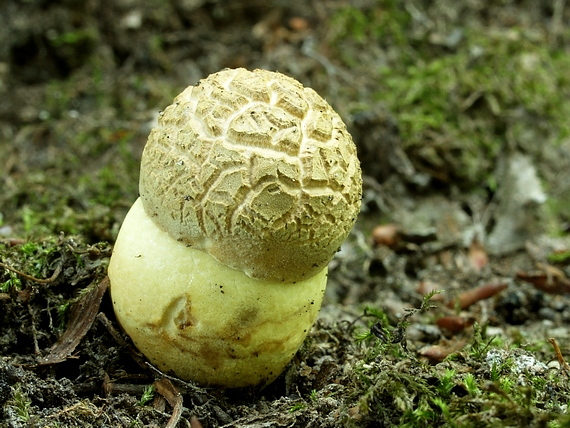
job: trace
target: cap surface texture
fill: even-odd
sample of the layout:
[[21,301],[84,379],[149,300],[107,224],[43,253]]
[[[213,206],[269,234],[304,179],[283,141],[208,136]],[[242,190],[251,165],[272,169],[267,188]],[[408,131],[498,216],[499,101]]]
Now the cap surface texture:
[[362,186],[361,172],[355,146],[340,117],[315,91],[282,74],[263,70],[228,69],[211,75],[194,86],[187,87],[160,115],[158,125],[151,131],[141,162],[140,194],[145,211],[153,221],[175,239],[191,247],[205,251],[227,266],[241,270],[253,278],[284,282],[300,281],[317,273],[329,262],[348,234],[359,212]]

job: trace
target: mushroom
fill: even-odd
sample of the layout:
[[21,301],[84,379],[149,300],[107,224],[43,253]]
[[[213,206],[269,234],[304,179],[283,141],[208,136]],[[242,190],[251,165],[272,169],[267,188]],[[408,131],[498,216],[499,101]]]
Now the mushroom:
[[301,345],[316,318],[325,291],[328,264],[352,228],[360,207],[362,181],[355,146],[340,117],[315,91],[282,74],[264,70],[225,69],[187,88],[160,114],[158,125],[151,131],[142,156],[140,176],[140,197],[133,205],[122,224],[109,265],[110,289],[116,318],[137,347],[154,365],[183,379],[230,388],[267,385],[281,373]]

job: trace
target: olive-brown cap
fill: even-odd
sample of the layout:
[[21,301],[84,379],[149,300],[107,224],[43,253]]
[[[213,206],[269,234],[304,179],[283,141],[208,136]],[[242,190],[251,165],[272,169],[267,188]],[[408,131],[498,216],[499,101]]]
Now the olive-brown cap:
[[159,226],[175,239],[195,248],[202,249],[227,266],[243,271],[251,277],[274,281],[294,282],[310,277],[325,267],[348,234],[359,212],[362,189],[361,171],[353,141],[340,117],[315,91],[282,74],[263,70],[227,69],[214,74],[187,88],[160,115],[158,125],[151,131],[141,162],[140,193],[146,213]]

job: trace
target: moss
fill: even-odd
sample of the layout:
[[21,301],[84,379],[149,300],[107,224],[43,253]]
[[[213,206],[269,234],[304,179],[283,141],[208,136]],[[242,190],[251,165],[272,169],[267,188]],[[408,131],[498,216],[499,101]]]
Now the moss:
[[431,42],[438,34],[418,36],[418,28],[408,10],[390,1],[378,1],[375,8],[365,11],[348,5],[338,11],[334,20],[336,39],[341,47],[338,54],[348,66],[358,66],[358,50],[346,48],[345,42],[380,47],[382,53],[377,53],[379,65],[370,77],[374,95],[369,103],[382,103],[396,116],[404,147],[417,168],[429,173],[434,179],[446,183],[455,183],[468,188],[485,184],[491,187],[494,182],[493,174],[499,153],[518,145],[539,157],[543,147],[528,135],[540,135],[543,142],[559,143],[570,135],[569,114],[570,78],[566,72],[570,65],[570,56],[565,50],[549,47],[541,35],[529,29],[516,28],[483,32],[477,27],[472,29],[467,25],[449,47]]
[[137,405],[142,406],[140,407],[144,406],[152,400],[153,400],[156,394],[156,391],[154,386],[152,385],[148,385],[150,386],[145,387],[144,391],[141,397],[137,403]]
[[25,393],[22,392],[20,388],[16,388],[11,402],[7,405],[14,410],[21,422],[25,422],[29,421],[31,416],[30,409],[32,403]]
[[[564,426],[566,419],[563,411],[570,399],[570,387],[565,378],[554,371],[549,371],[527,351],[510,345],[508,341],[487,336],[486,329],[476,326],[471,335],[472,342],[468,348],[439,364],[430,365],[418,360],[397,343],[388,340],[396,329],[385,324],[383,330],[386,334],[385,338],[356,331],[354,339],[355,350],[352,355],[357,360],[345,384],[350,393],[350,399],[344,403],[344,425],[349,426],[383,426],[426,427],[439,425],[449,427],[506,426]],[[425,299],[419,309],[408,312],[416,317],[415,321],[428,323],[429,314],[425,311],[429,299]],[[373,314],[384,322],[389,322],[383,311],[367,307],[365,315]],[[545,351],[546,343],[535,344],[535,355]],[[403,317],[396,325],[406,329],[408,317]],[[376,325],[373,318],[368,326]]]
[[[484,182],[493,170],[498,153],[505,146],[519,139],[519,135],[532,131],[545,122],[550,123],[553,140],[561,141],[568,135],[569,129],[566,119],[569,113],[563,89],[569,82],[565,71],[570,64],[570,57],[550,51],[517,33],[513,40],[502,35],[467,35],[467,41],[452,55],[446,55],[430,60],[417,61],[404,69],[384,68],[380,74],[384,87],[377,96],[388,104],[398,117],[406,148],[432,172],[448,170],[458,179],[471,183]],[[452,159],[456,154],[460,158],[456,164]],[[524,118],[534,118],[530,122]]]

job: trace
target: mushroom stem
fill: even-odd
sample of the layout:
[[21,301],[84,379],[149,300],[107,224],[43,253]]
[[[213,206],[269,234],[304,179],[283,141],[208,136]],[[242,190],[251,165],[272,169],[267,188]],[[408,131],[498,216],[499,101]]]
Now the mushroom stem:
[[115,246],[109,269],[110,283],[122,285],[111,288],[111,295],[118,320],[137,347],[154,364],[163,371],[173,370],[177,376],[204,384],[238,387],[268,384],[278,376],[299,348],[316,318],[326,286],[327,267],[309,279],[295,283],[274,283],[252,279],[244,273],[225,266],[203,251],[190,248],[174,239],[155,225],[146,213],[139,198],[135,203],[125,219]]

